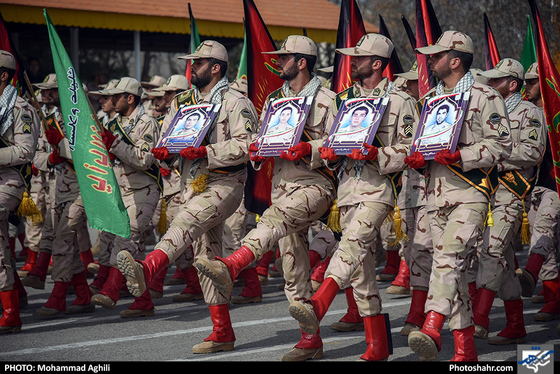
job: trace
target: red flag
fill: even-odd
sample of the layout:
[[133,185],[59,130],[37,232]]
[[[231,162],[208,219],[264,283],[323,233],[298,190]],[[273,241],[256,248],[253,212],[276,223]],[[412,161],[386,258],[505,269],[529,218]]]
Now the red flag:
[[[336,48],[350,48],[356,46],[361,38],[366,32],[361,13],[357,5],[355,0],[342,0],[337,35]],[[335,53],[333,73],[332,75],[331,90],[337,93],[342,91],[353,85],[350,63],[351,56]]]
[[496,64],[501,60],[500,56],[492,30],[486,13],[484,13],[483,18],[484,18],[485,34],[485,54],[486,70],[492,70]]
[[[390,57],[390,61],[383,73],[383,76],[388,78],[389,80],[394,81],[396,77],[393,75],[403,73],[403,68],[395,48],[393,50]],[[379,33],[384,36],[391,40],[392,40],[389,33],[388,29],[381,15],[379,15],[380,22]]]
[[[192,12],[190,3],[189,2],[188,7],[190,18],[190,37],[189,54],[192,54],[201,42],[200,38],[196,24],[196,21],[194,17]],[[191,82],[191,66],[192,60],[188,59],[186,64],[185,75],[189,82]]]
[[549,137],[550,156],[545,155],[541,167],[541,175],[545,178],[555,181],[550,188],[560,191],[558,187],[560,183],[560,95],[560,75],[557,70],[552,59],[548,48],[544,31],[539,12],[535,0],[529,0],[532,13],[536,26],[537,31],[536,36],[537,57],[539,76],[539,80],[543,102],[543,106]]
[[11,84],[19,90],[21,95],[29,89],[25,83],[24,72],[24,66],[21,61],[17,52],[10,38],[3,19],[2,15],[0,13],[0,49],[9,52],[14,56],[16,63],[16,72],[11,82]]
[[[432,6],[430,0],[416,0],[416,47],[419,48],[434,44],[442,34],[441,28],[438,21]],[[416,55],[418,64],[419,86],[419,92],[421,97],[437,84],[435,77],[433,77],[428,67],[427,63],[429,56],[417,53]]]
[[[262,52],[269,52],[277,50],[276,46],[256,6],[252,0],[243,0],[247,49],[247,69],[248,95],[260,115],[267,97],[272,92],[281,87],[284,81],[279,76],[276,63],[276,54],[262,54]],[[245,186],[245,207],[250,213],[261,214],[271,205],[272,176],[274,167],[274,157],[266,160],[259,171],[254,170],[249,163],[248,168],[248,177]]]

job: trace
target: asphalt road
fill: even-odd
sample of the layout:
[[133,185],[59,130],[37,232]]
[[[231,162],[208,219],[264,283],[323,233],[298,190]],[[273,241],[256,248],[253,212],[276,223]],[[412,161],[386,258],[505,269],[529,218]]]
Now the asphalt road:
[[[229,362],[280,362],[281,356],[290,349],[300,338],[299,327],[289,314],[287,301],[283,292],[279,287],[283,282],[281,278],[269,278],[269,284],[263,287],[263,299],[261,303],[242,305],[232,305],[230,311],[236,337],[235,349],[229,352],[201,355],[191,353],[192,346],[199,343],[210,334],[212,327],[208,309],[203,300],[184,303],[173,303],[172,297],[183,289],[184,285],[165,286],[164,298],[153,300],[156,307],[155,316],[132,319],[124,319],[119,316],[120,311],[127,308],[134,301],[130,297],[119,300],[117,307],[112,310],[97,307],[93,313],[76,316],[65,316],[49,319],[36,316],[34,312],[46,302],[54,285],[49,275],[44,291],[27,288],[29,305],[21,311],[23,326],[21,333],[2,335],[0,339],[0,361],[5,363],[54,362],[92,362],[102,364],[108,362],[169,362],[196,361]],[[341,333],[330,329],[330,324],[339,320],[346,313],[346,303],[344,293],[340,291],[321,324],[321,333],[324,345],[324,358],[316,362],[355,362],[365,350],[364,332]],[[408,347],[407,338],[399,335],[409,309],[410,297],[390,295],[385,292],[390,283],[379,283],[382,295],[384,313],[388,313],[390,318],[394,351],[388,362],[417,362],[419,357]],[[533,303],[528,298],[524,300],[526,328],[528,335],[526,344],[560,344],[560,336],[555,330],[560,320],[549,322],[535,322],[533,316],[543,305]],[[516,345],[502,346],[491,346],[484,340],[476,340],[476,344],[479,360],[490,362],[517,362],[518,354]],[[496,298],[491,312],[490,336],[497,334],[505,325],[505,315],[502,301]],[[439,356],[440,362],[452,359],[454,349],[452,334],[446,325],[443,332],[443,347]],[[526,262],[526,253],[518,253],[520,265]],[[233,291],[234,296],[241,292],[241,287],[237,286]],[[68,306],[74,298],[74,295],[67,295]],[[168,278],[173,274],[174,268],[168,272]]]

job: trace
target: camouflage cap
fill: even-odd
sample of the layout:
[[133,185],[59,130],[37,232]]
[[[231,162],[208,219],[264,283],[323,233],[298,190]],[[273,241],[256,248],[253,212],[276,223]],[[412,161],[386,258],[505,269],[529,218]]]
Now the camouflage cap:
[[435,44],[429,46],[417,48],[415,49],[418,53],[430,55],[445,51],[454,50],[471,54],[474,54],[474,51],[472,39],[467,35],[461,32],[457,31],[445,31],[439,38]]
[[168,91],[187,90],[191,88],[190,82],[188,80],[184,75],[177,74],[170,76],[164,84],[159,87],[154,89],[154,91],[158,91],[163,92]]
[[152,88],[158,87],[165,83],[166,82],[166,78],[162,77],[164,76],[155,75],[149,80],[151,81],[142,81],[141,84],[143,87]]
[[111,95],[106,91],[115,88],[119,80],[117,79],[113,79],[108,82],[108,83],[104,85],[99,86],[103,89],[94,91],[90,91],[89,94],[93,95],[106,96]]
[[123,77],[116,84],[115,88],[104,90],[109,95],[115,95],[123,93],[128,93],[137,96],[142,97],[143,89],[140,84],[136,79],[129,77]]
[[395,76],[403,78],[407,80],[418,80],[417,63],[418,62],[414,62],[414,63],[410,70],[407,72],[395,74]]
[[36,87],[36,88],[41,89],[47,89],[58,88],[57,77],[55,73],[49,73],[45,78],[42,83],[36,83],[32,85]]
[[535,62],[528,68],[525,74],[525,80],[532,79],[539,79],[538,64],[539,63]]
[[525,72],[523,67],[519,61],[510,58],[506,58],[501,60],[496,64],[494,68],[480,73],[481,76],[488,78],[499,78],[511,76],[519,79],[524,80]]
[[338,53],[350,56],[377,56],[387,58],[389,58],[394,48],[392,41],[388,38],[379,34],[372,33],[363,35],[355,47],[335,49],[336,53]]
[[246,78],[244,77],[240,77],[233,81],[230,85],[231,88],[239,92],[244,93],[242,94],[248,93],[248,83]]
[[298,35],[291,35],[286,38],[282,44],[279,50],[268,52],[262,52],[262,54],[302,54],[314,56],[317,56],[317,47],[314,41],[306,36]]
[[201,43],[192,54],[187,55],[178,57],[180,59],[191,59],[210,58],[214,58],[223,61],[228,62],[228,53],[226,49],[223,45],[216,41],[208,40]]
[[16,62],[14,56],[10,53],[6,51],[2,50],[0,50],[0,67],[3,67],[14,70],[16,69]]

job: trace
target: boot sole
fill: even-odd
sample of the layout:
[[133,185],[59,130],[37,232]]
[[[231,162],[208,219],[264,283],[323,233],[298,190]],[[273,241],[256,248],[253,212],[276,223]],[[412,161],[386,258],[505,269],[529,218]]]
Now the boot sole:
[[532,297],[535,287],[535,283],[532,278],[532,276],[527,270],[523,269],[522,269],[520,274],[518,276],[519,282],[521,286],[522,290],[522,296],[525,297]]
[[494,345],[500,345],[517,344],[521,344],[525,343],[526,339],[526,337],[525,336],[518,338],[506,338],[498,336],[494,336],[496,337],[489,338],[488,343]]
[[319,323],[317,318],[315,314],[307,310],[300,302],[294,302],[289,305],[289,309],[290,315],[300,323],[300,327],[303,332],[310,334],[316,334],[319,328]]
[[213,283],[213,284],[222,294],[227,295],[231,294],[233,286],[233,282],[228,276],[230,275],[224,276],[222,273],[215,270],[211,260],[208,260],[204,258],[199,258],[195,263],[196,268],[205,276],[209,278]]
[[143,270],[137,264],[134,258],[129,252],[125,251],[120,251],[117,256],[117,266],[126,279],[126,285],[130,293],[135,297],[139,297],[146,291],[147,287],[144,277]]
[[409,334],[408,339],[408,345],[414,352],[418,354],[421,361],[437,361],[438,351],[436,346],[432,339],[423,333],[418,331],[414,331]]
[[21,332],[22,325],[17,325],[19,326],[0,326],[0,334],[14,333],[18,333]]
[[192,354],[201,354],[214,353],[224,351],[230,351],[234,349],[234,342],[221,343],[213,342],[209,342],[212,344],[207,344],[203,343],[196,345],[192,348]]

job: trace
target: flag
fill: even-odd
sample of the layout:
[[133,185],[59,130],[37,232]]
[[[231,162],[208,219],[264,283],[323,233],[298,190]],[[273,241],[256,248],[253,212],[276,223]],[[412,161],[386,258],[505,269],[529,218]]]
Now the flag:
[[[200,37],[197,28],[195,19],[192,12],[190,3],[189,2],[188,7],[190,19],[190,35],[189,54],[193,54],[195,50],[201,43]],[[191,65],[192,61],[191,59],[187,59],[185,74],[185,77],[191,82]]]
[[25,68],[12,42],[2,16],[0,12],[0,49],[8,52],[12,54],[16,62],[16,72],[11,82],[11,83],[19,92],[19,94],[23,96],[25,92],[31,89],[25,82],[24,73]]
[[[430,0],[416,0],[416,46],[419,48],[434,44],[442,34],[441,28],[438,21],[432,6]],[[429,56],[417,53],[416,52],[419,80],[419,91],[420,97],[424,96],[427,92],[437,84],[435,77],[433,77],[427,63]]]
[[[366,32],[361,13],[357,5],[355,0],[342,0],[337,33],[336,48],[350,48],[356,46],[361,38]],[[351,57],[337,53],[335,53],[334,64],[331,83],[331,90],[338,93],[352,86],[353,82],[350,65]]]
[[57,78],[61,110],[64,120],[66,132],[85,210],[90,228],[106,231],[122,237],[130,237],[130,222],[110,160],[92,109],[81,82],[74,69],[71,61],[45,8],[44,15],[46,20],[54,67]]
[[[263,106],[269,94],[282,86],[284,81],[280,78],[276,64],[276,56],[272,54],[262,54],[262,52],[269,52],[277,50],[276,46],[253,0],[243,0],[245,24],[248,96],[253,103],[258,114],[263,110]],[[245,207],[249,212],[261,215],[271,204],[272,178],[274,167],[274,157],[266,160],[259,171],[254,170],[249,163],[248,168],[248,175],[245,187]]]
[[533,30],[531,22],[531,17],[527,14],[527,30],[524,42],[520,59],[520,61],[526,72],[532,64],[537,61],[537,56],[535,40],[533,33]]
[[483,14],[485,33],[485,56],[486,70],[492,70],[496,64],[500,61],[500,56],[492,30],[486,13]]
[[240,57],[239,65],[237,74],[236,79],[243,79],[241,78],[247,79],[247,73],[248,75],[247,66],[247,37],[246,32],[245,32],[243,45]]
[[[557,70],[551,57],[547,44],[543,27],[538,9],[535,0],[529,0],[530,5],[537,32],[536,36],[537,58],[539,73],[539,80],[543,102],[543,106],[547,127],[552,157],[552,164],[548,173],[544,173],[545,176],[555,181],[554,185],[557,191],[560,191],[560,159],[559,155],[560,147],[560,75]],[[546,162],[551,160],[543,160],[541,169]]]
[[[403,68],[395,48],[394,48],[391,54],[389,63],[383,72],[383,76],[388,78],[389,80],[394,81],[396,77],[395,78],[395,74],[403,73]],[[392,40],[387,27],[382,16],[379,14],[380,25],[379,30],[379,34],[383,35],[389,39]]]
[[407,19],[403,16],[401,16],[402,22],[410,42],[413,52],[414,53],[415,53],[416,45],[416,38],[410,25]]

